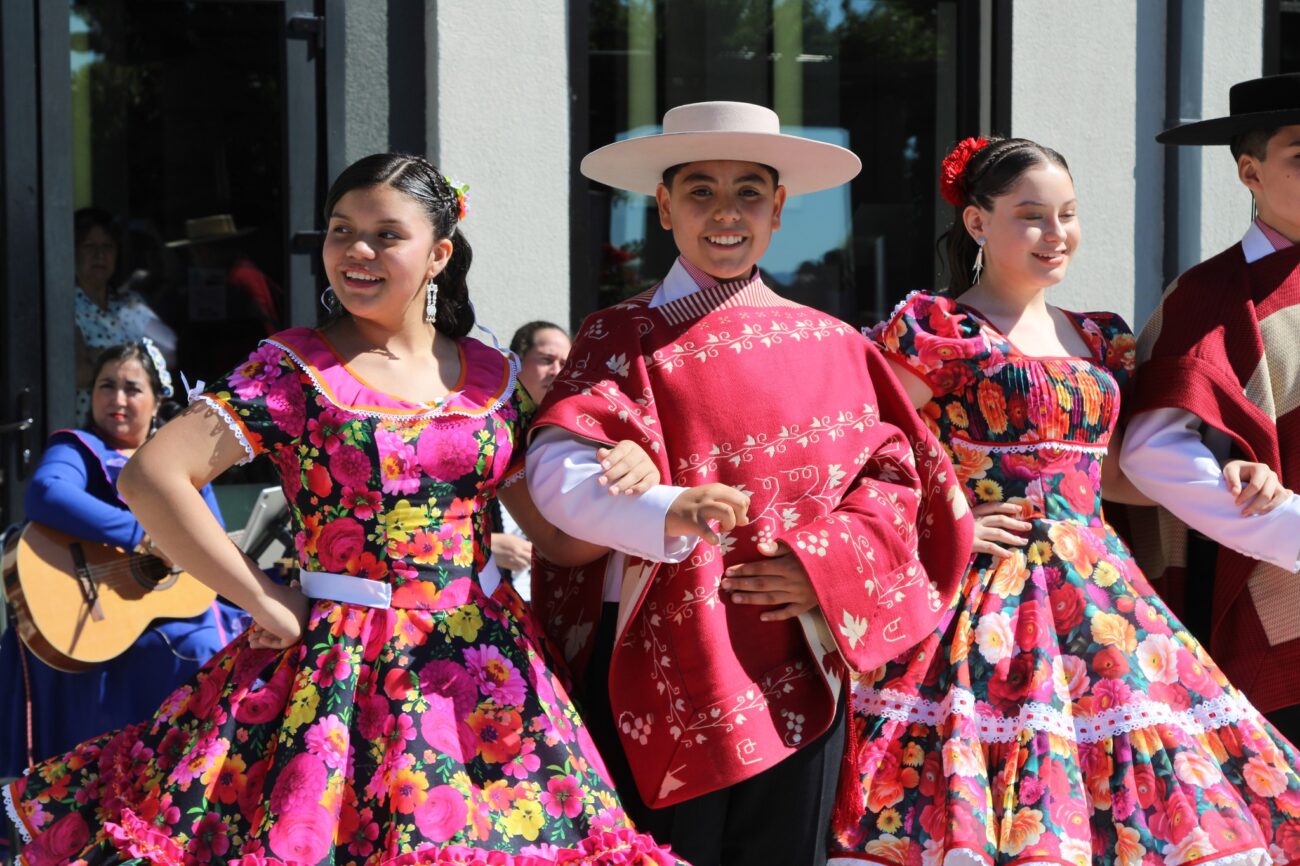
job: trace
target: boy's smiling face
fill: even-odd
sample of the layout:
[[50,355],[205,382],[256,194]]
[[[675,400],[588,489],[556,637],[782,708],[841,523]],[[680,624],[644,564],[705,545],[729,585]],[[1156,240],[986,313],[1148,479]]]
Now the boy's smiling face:
[[1279,129],[1269,138],[1263,161],[1247,153],[1241,156],[1238,165],[1240,179],[1254,194],[1260,218],[1267,224],[1294,242],[1300,243],[1300,125],[1289,125]]
[[776,185],[769,169],[757,163],[729,160],[710,160],[684,164],[677,169],[670,189],[660,184],[656,194],[661,225],[672,231],[677,248],[686,260],[720,281],[746,276],[767,250],[773,232],[779,228],[786,189]]

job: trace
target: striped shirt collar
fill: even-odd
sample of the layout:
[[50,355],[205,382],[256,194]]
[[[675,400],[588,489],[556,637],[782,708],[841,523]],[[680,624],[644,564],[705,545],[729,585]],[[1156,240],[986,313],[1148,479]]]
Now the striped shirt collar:
[[1291,246],[1291,242],[1282,234],[1256,217],[1250,225],[1241,242],[1243,253],[1247,263],[1252,263],[1266,256]]
[[[724,284],[705,272],[680,255],[657,291],[649,306],[653,308],[663,304],[679,300],[700,290],[715,288]],[[726,285],[751,286],[761,282],[758,267],[754,266],[749,276],[728,281]]]
[[1293,245],[1290,239],[1257,217],[1254,222],[1269,241],[1276,252],[1288,248]]

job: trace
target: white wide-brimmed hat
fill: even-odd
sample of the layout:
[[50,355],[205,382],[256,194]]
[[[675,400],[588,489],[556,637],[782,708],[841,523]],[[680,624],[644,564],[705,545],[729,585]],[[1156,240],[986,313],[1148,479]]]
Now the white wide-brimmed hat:
[[665,170],[675,165],[708,160],[730,160],[760,163],[776,169],[788,195],[798,195],[835,187],[852,179],[861,169],[861,160],[852,152],[836,145],[780,133],[778,114],[766,107],[742,102],[715,101],[689,104],[673,108],[663,116],[663,133],[618,141],[595,150],[584,158],[579,169],[586,177],[616,188],[654,195]]

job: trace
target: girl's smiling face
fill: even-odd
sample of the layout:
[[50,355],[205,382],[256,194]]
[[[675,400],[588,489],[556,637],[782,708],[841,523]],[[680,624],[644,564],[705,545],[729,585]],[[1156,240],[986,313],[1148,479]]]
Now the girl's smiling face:
[[963,214],[966,228],[976,240],[985,239],[983,279],[995,286],[1013,289],[1041,289],[1057,284],[1063,279],[1081,237],[1075,192],[1069,172],[1054,163],[1043,163],[1025,171],[1007,193],[994,199],[990,211],[971,204]]
[[330,215],[323,252],[323,260],[329,282],[344,307],[355,316],[376,321],[399,322],[409,315],[423,315],[425,282],[442,271],[450,257],[452,246],[450,241],[436,239],[431,221],[419,202],[391,186],[376,186],[354,189],[341,196]]

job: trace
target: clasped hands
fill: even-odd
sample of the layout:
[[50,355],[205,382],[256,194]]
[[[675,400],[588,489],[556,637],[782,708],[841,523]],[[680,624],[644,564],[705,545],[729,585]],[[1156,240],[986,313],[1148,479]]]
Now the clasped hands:
[[[809,576],[800,561],[782,541],[765,541],[758,544],[758,550],[766,559],[732,566],[725,571],[721,586],[733,603],[745,605],[766,605],[774,607],[760,615],[763,622],[776,622],[796,617],[815,608],[818,604]],[[717,546],[721,541],[717,531],[726,532],[749,523],[749,497],[737,489],[718,483],[711,483],[687,489],[676,498],[668,512],[665,529],[668,535],[697,537]]]

